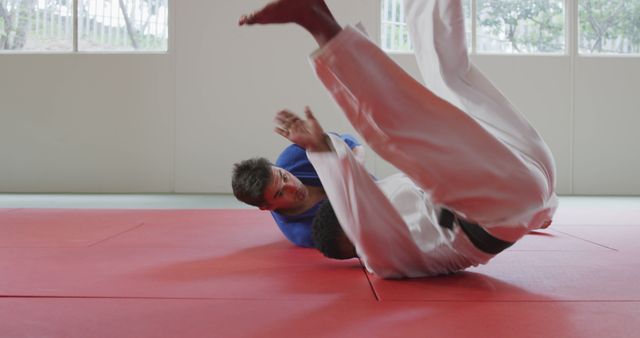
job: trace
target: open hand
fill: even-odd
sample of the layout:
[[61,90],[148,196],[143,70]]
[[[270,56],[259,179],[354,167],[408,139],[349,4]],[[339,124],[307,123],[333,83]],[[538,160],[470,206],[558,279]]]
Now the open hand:
[[313,115],[309,107],[305,107],[305,115],[306,119],[302,119],[294,113],[288,110],[284,110],[277,113],[274,121],[276,124],[274,131],[294,143],[310,151],[331,151],[327,142],[325,132]]

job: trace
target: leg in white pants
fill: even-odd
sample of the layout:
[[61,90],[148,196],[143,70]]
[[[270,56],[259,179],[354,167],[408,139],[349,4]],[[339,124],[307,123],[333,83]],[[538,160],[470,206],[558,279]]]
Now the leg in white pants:
[[[469,65],[464,44],[464,28],[459,1],[431,0],[406,0],[410,27],[415,37],[422,40],[416,42],[418,58],[427,86],[439,92],[440,97],[409,76],[383,52],[353,28],[348,27],[312,57],[318,75],[358,132],[379,155],[396,166],[432,195],[434,203],[444,205],[466,218],[484,225],[510,223],[522,215],[530,216],[544,208],[554,208],[553,175],[553,162],[545,144],[526,121],[475,68]],[[517,239],[523,234],[522,229],[513,233],[504,232],[501,238],[507,240]],[[356,184],[375,184],[364,180]]]
[[485,129],[490,130],[495,137],[524,154],[529,154],[538,162],[549,178],[550,189],[555,186],[555,165],[549,149],[529,123],[475,66],[469,61],[465,38],[464,16],[461,1],[429,0],[404,0],[405,10],[418,64],[427,87],[437,95],[457,106],[476,119]]

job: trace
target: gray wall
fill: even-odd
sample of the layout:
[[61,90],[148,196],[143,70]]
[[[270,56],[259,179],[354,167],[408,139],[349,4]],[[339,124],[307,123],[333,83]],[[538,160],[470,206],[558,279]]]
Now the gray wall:
[[[230,191],[229,179],[232,163],[259,154],[274,159],[287,142],[271,131],[274,112],[286,107],[299,111],[310,104],[327,130],[353,131],[312,73],[306,57],[315,47],[313,40],[303,31],[292,26],[241,28],[236,26],[238,16],[265,3],[259,0],[235,1],[191,1],[172,1],[171,51],[167,54],[125,55],[98,54],[18,55],[0,55],[0,192],[142,192],[221,193]],[[558,189],[561,194],[640,194],[640,136],[635,131],[640,122],[640,58],[624,57],[514,56],[473,55],[473,60],[530,120],[548,142],[558,162]],[[371,36],[378,37],[378,0],[334,0],[328,2],[342,23],[362,22]],[[379,177],[391,173],[394,169],[370,153],[367,164]],[[393,55],[394,59],[412,74],[418,74],[412,55]]]

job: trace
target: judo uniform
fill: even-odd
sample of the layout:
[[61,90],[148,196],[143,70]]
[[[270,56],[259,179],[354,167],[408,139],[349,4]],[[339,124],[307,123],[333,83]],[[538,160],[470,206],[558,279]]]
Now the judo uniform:
[[359,134],[376,153],[403,172],[375,182],[355,159],[343,141],[333,135],[328,135],[333,152],[308,152],[308,157],[316,170],[346,235],[354,244],[358,254],[369,271],[388,278],[419,277],[449,273],[488,262],[494,256],[477,248],[457,225],[450,229],[438,225],[438,217],[443,209],[452,211],[456,216],[479,225],[494,237],[507,242],[514,242],[530,231],[549,224],[557,207],[555,188],[555,164],[549,148],[531,125],[469,60],[465,40],[464,19],[461,1],[433,0],[405,0],[406,16],[418,62],[425,85],[421,84],[404,71],[362,33],[349,26],[311,56],[311,62],[317,75]]

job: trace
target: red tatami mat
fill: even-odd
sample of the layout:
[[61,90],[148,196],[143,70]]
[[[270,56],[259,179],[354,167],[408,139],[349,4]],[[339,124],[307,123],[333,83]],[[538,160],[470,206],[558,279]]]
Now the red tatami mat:
[[0,338],[41,337],[341,337],[636,337],[640,326],[640,265],[634,240],[640,237],[640,228],[627,223],[633,219],[629,214],[611,224],[579,226],[571,220],[572,209],[550,228],[530,234],[486,265],[449,276],[397,281],[381,280],[365,273],[357,260],[329,261],[313,250],[296,248],[283,239],[268,213],[251,210],[44,210],[14,209],[0,211]]
[[556,229],[549,228],[544,230],[534,231],[525,236],[508,249],[510,251],[604,251],[608,249],[602,246],[596,245]]
[[[242,210],[232,211],[127,211],[131,219],[135,219],[143,225],[88,247],[78,248],[3,248],[0,260],[0,295],[13,296],[134,297],[183,298],[280,299],[306,299],[339,297],[349,299],[374,299],[368,282],[358,261],[330,262],[315,250],[297,248],[285,241],[276,229],[269,215],[263,212]],[[68,218],[51,218],[55,222],[61,222],[60,232],[67,232],[67,236],[74,236],[74,230],[65,225],[72,223],[77,211],[68,211]],[[98,232],[106,231],[108,226],[97,222],[86,227],[81,231],[89,231],[93,228]],[[94,209],[95,219],[102,219],[114,212]],[[85,220],[87,211],[77,213],[78,219]],[[48,229],[57,227],[55,223],[45,225]],[[26,219],[35,219],[24,212]]]
[[118,299],[0,299],[0,314],[3,337],[20,338],[37,337],[94,338],[204,338],[219,337],[223,338],[272,337],[277,338],[350,337],[504,337],[535,338],[636,337],[640,327],[640,303],[585,302],[581,303],[540,302],[526,303],[504,302],[380,302],[328,300],[308,301],[269,301]]
[[568,226],[560,228],[557,230],[569,236],[593,243],[597,243],[603,246],[620,251],[623,255],[640,254],[640,225],[630,225],[622,226],[616,225],[600,224],[602,225],[584,226]]
[[130,212],[117,210],[108,210],[97,213],[90,210],[78,210],[71,212],[64,210],[37,210],[6,209],[0,212],[0,247],[82,247],[94,244],[135,228],[142,224],[140,219]]
[[489,301],[640,301],[640,288],[635,286],[640,278],[640,264],[636,257],[627,257],[615,252],[594,252],[590,253],[584,252],[506,252],[496,257],[486,265],[469,269],[465,272],[433,279],[429,278],[404,281],[392,281],[373,278],[373,285],[381,300],[419,300],[464,301],[468,300]]

